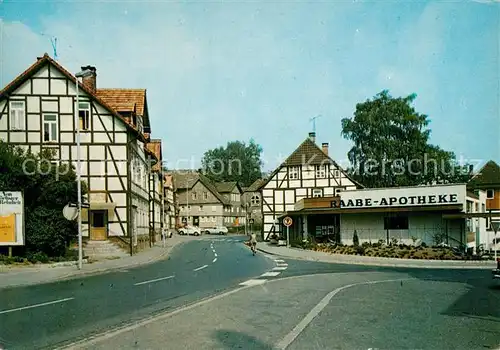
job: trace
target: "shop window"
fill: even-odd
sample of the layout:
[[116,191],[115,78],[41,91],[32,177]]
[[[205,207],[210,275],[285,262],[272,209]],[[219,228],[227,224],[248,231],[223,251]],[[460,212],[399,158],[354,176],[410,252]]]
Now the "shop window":
[[406,216],[398,216],[394,217],[385,217],[384,220],[384,230],[407,230],[409,227],[408,217]]

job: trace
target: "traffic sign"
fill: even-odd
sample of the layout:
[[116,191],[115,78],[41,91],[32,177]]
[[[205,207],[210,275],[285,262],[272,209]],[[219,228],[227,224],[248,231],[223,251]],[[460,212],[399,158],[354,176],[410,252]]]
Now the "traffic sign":
[[283,224],[287,227],[291,226],[293,222],[292,218],[288,216],[283,219]]
[[66,219],[71,221],[76,219],[78,215],[78,209],[75,207],[68,204],[63,208],[63,215]]
[[254,224],[254,219],[249,219],[249,223],[252,224]]
[[183,223],[187,223],[187,218],[185,217],[183,217],[182,220]]

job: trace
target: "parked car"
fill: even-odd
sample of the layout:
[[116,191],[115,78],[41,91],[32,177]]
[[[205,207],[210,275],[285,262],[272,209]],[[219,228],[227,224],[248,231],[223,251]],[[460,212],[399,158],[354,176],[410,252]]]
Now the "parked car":
[[191,235],[200,236],[201,234],[201,232],[199,228],[195,226],[191,226],[187,225],[189,226],[181,227],[178,231],[179,235]]
[[223,226],[220,226],[216,227],[206,228],[204,231],[204,233],[209,234],[216,234],[225,235],[229,232],[228,231],[227,227]]

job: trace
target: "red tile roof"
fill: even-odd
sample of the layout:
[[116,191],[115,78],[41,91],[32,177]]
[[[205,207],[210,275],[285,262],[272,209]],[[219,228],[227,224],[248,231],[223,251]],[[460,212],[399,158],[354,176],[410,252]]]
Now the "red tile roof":
[[146,89],[127,89],[113,88],[109,89],[105,89],[97,89],[96,94],[100,98],[108,103],[114,109],[119,112],[125,112],[123,111],[131,112],[135,111],[137,115],[143,116],[146,97]]

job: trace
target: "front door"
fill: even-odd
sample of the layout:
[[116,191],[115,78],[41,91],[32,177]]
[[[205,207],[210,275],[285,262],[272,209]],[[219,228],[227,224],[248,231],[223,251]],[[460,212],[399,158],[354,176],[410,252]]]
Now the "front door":
[[90,215],[91,219],[90,224],[90,240],[106,240],[107,238],[107,210],[92,210]]

